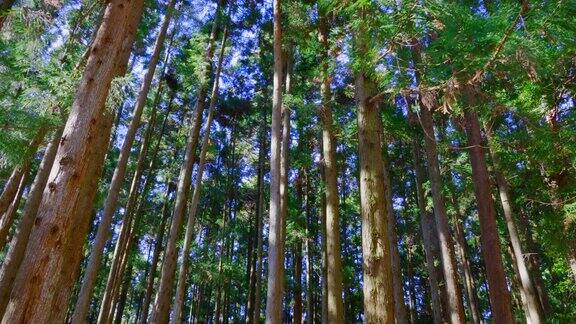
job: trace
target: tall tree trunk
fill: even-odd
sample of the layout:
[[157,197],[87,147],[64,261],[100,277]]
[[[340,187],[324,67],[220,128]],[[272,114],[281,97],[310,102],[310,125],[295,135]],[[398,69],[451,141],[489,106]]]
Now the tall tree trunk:
[[162,210],[162,219],[158,227],[157,233],[156,233],[154,249],[150,265],[150,269],[148,274],[146,288],[142,304],[141,318],[140,323],[145,324],[148,322],[148,316],[152,294],[154,287],[154,280],[156,276],[158,262],[160,259],[160,253],[162,252],[163,240],[166,229],[166,224],[170,215],[170,197],[175,188],[175,186],[171,181],[167,186],[167,187]]
[[533,282],[538,294],[544,316],[551,314],[551,307],[548,295],[542,275],[539,258],[539,250],[533,236],[527,216],[522,209],[520,210],[519,225],[526,242],[528,259],[528,267],[532,276]]
[[226,26],[223,33],[221,47],[216,72],[214,78],[213,85],[207,119],[205,123],[204,135],[200,153],[198,166],[192,199],[189,209],[188,214],[187,224],[182,252],[182,261],[178,281],[172,316],[172,320],[176,323],[182,322],[182,313],[185,295],[186,285],[189,263],[189,253],[193,237],[195,233],[194,229],[197,209],[200,197],[202,186],[202,179],[205,166],[206,156],[209,144],[210,132],[215,108],[218,98],[219,82],[225,50],[228,30]]
[[[106,110],[105,103],[113,78],[124,73],[143,7],[143,1],[112,0],[108,4],[105,15],[95,40],[68,119],[56,157],[58,163],[53,166],[50,175],[50,179],[43,196],[34,230],[33,240],[29,242],[24,259],[15,281],[12,295],[2,322],[7,323],[32,322],[48,323],[64,321],[71,290],[77,275],[82,252],[82,245],[77,243],[83,241],[89,226],[91,214],[85,212],[91,208],[109,139],[113,116]],[[53,276],[45,276],[47,272],[58,274]]]
[[42,197],[56,154],[63,131],[64,127],[58,127],[55,132],[51,141],[47,147],[33,183],[30,189],[18,229],[10,244],[0,271],[0,317],[3,315],[8,303],[13,284],[19,268],[24,257],[24,253],[30,236]]
[[404,294],[403,287],[404,283],[402,278],[400,257],[398,249],[398,239],[396,225],[396,219],[393,207],[392,191],[391,182],[387,159],[383,157],[384,171],[384,182],[385,194],[387,202],[386,204],[389,218],[387,224],[387,232],[389,241],[393,281],[393,285],[395,314],[396,323],[399,324],[408,323],[406,308],[404,301]]
[[22,178],[28,175],[34,158],[34,155],[43,141],[48,130],[48,126],[41,126],[29,144],[24,156],[24,159],[21,165],[16,166],[7,181],[0,196],[0,221],[4,222],[8,215],[9,210],[16,200],[19,191]]
[[[504,269],[496,223],[496,216],[490,188],[490,181],[486,164],[482,142],[479,119],[477,113],[468,108],[464,112],[466,133],[468,140],[472,170],[473,183],[475,192],[480,223],[482,250],[486,266],[487,278],[489,289],[489,294],[494,320],[500,323],[513,323],[513,319],[510,302],[510,294],[507,288],[506,277]],[[467,88],[466,95],[469,103],[472,103],[476,94],[474,90]]]
[[273,100],[271,134],[270,176],[271,174],[269,220],[268,273],[266,313],[266,321],[269,323],[282,323],[282,308],[284,265],[284,246],[283,237],[280,188],[280,168],[281,170],[280,158],[282,138],[281,128],[282,124],[282,92],[283,70],[282,49],[281,4],[280,0],[273,0],[274,21],[273,26],[274,40],[274,67],[273,90]]
[[0,221],[0,251],[4,250],[5,246],[8,241],[8,237],[10,229],[11,228],[18,210],[22,196],[27,185],[29,174],[27,171],[21,178],[19,186],[15,196],[12,202]]
[[110,235],[111,229],[111,222],[116,210],[119,193],[124,181],[132,146],[135,140],[136,134],[141,122],[141,118],[155,72],[157,65],[159,61],[176,0],[170,0],[167,8],[165,16],[154,46],[154,50],[141,86],[133,113],[133,117],[126,133],[115,170],[110,185],[104,206],[101,220],[90,255],[86,273],[82,282],[82,286],[71,322],[75,324],[83,323],[87,314],[92,293],[104,250],[105,245]]
[[[511,203],[508,184],[501,170],[499,156],[492,150],[488,148],[490,154],[494,165],[494,171],[502,207],[504,212],[504,216],[510,240],[511,251],[514,257],[513,260],[516,263],[515,268],[517,271],[520,288],[525,298],[525,311],[530,319],[530,323],[538,324],[543,322],[543,316],[540,302],[524,257],[524,255],[513,214],[512,203]],[[487,132],[488,141],[491,141],[491,133]]]
[[461,323],[465,321],[461,290],[458,284],[458,273],[457,273],[453,239],[451,235],[446,210],[444,197],[442,191],[442,182],[439,164],[436,140],[435,136],[431,108],[425,103],[431,100],[425,97],[433,94],[424,94],[420,101],[420,121],[424,134],[425,148],[427,159],[428,173],[430,181],[434,207],[434,211],[440,246],[442,262],[442,268],[444,273],[447,307],[447,313],[446,315],[451,323]]
[[[413,141],[412,153],[415,173],[415,187],[420,217],[420,221],[422,236],[422,241],[424,249],[428,274],[428,281],[430,288],[431,306],[434,323],[444,323],[444,306],[440,284],[443,280],[443,273],[437,266],[440,260],[439,243],[437,237],[437,233],[435,221],[432,215],[426,211],[426,198],[423,186],[425,176],[422,164],[420,140],[421,136],[417,136]],[[416,122],[415,117],[409,108],[408,110],[409,120],[413,126]]]
[[214,50],[214,42],[217,35],[220,12],[223,1],[219,0],[216,10],[216,16],[213,24],[204,59],[204,67],[202,81],[198,90],[195,111],[191,127],[188,136],[184,159],[180,171],[176,200],[172,218],[172,222],[168,239],[165,257],[161,273],[159,286],[154,306],[152,321],[155,323],[164,323],[168,322],[170,307],[170,302],[172,298],[173,288],[173,280],[175,275],[177,258],[177,248],[176,244],[180,234],[187,202],[191,179],[192,168],[196,158],[196,151],[205,104],[206,95],[208,90],[208,84],[212,68],[212,61]]
[[342,295],[342,275],[340,233],[339,199],[337,183],[336,142],[333,130],[333,119],[330,105],[331,97],[329,66],[328,24],[326,8],[322,4],[318,4],[319,16],[319,35],[323,60],[321,64],[322,73],[321,93],[322,101],[319,113],[322,121],[322,143],[324,178],[325,182],[326,220],[326,247],[327,287],[328,323],[345,323]]
[[[394,301],[390,248],[387,230],[390,217],[387,204],[384,180],[384,172],[385,168],[382,158],[382,127],[379,108],[369,100],[375,93],[375,86],[362,71],[356,74],[356,99],[358,103],[358,144],[360,171],[360,191],[362,230],[364,313],[366,323],[394,323]],[[362,27],[355,33],[357,51],[362,55],[367,54],[368,35]],[[364,17],[367,12],[361,11],[359,16]]]
[[[261,124],[259,134],[259,152],[257,172],[257,185],[256,220],[256,228],[255,232],[256,238],[250,276],[250,286],[248,302],[247,306],[246,323],[249,324],[259,323],[259,309],[256,308],[256,299],[259,294],[255,291],[258,289],[257,284],[261,275],[261,252],[263,240],[262,239],[262,228],[264,208],[264,161],[266,157],[265,142],[265,137],[266,135],[264,122]],[[264,112],[262,120],[266,121]]]
[[123,314],[126,304],[128,292],[128,289],[130,285],[133,266],[132,262],[130,261],[125,275],[122,281],[122,286],[119,299],[117,306],[115,310],[114,323],[118,323],[118,324],[122,323],[122,318]]
[[313,261],[311,253],[310,241],[312,240],[310,228],[311,220],[310,188],[310,184],[307,172],[306,172],[304,183],[304,198],[306,218],[305,229],[306,236],[304,244],[304,247],[306,258],[305,264],[306,268],[306,291],[307,289],[306,298],[306,324],[312,324],[314,321],[314,310],[313,289],[313,285],[312,281],[314,277],[313,274],[313,268],[312,270]]

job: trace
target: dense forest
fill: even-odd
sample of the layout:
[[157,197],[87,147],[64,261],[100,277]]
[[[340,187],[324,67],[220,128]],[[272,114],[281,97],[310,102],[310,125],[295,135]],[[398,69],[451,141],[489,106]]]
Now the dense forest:
[[407,323],[575,323],[576,315],[576,0],[567,0],[93,0],[0,0],[0,323]]

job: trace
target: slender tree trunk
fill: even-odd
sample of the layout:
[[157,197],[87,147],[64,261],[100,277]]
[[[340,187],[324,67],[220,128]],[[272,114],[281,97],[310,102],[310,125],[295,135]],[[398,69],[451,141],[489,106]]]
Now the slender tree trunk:
[[268,273],[266,313],[266,323],[282,323],[282,308],[284,265],[284,246],[283,237],[280,188],[280,157],[282,138],[281,128],[282,120],[282,89],[283,71],[282,48],[281,5],[280,0],[273,0],[274,22],[274,64],[273,97],[271,136],[270,172],[271,176],[270,195],[270,202],[268,260]]
[[528,267],[532,276],[533,282],[538,294],[542,309],[545,316],[549,315],[551,312],[551,307],[547,291],[542,277],[539,256],[539,250],[533,236],[526,214],[521,210],[518,224],[525,238],[526,245],[528,251],[526,252],[528,261]]
[[215,108],[218,98],[219,82],[226,44],[228,30],[226,26],[223,33],[220,53],[217,67],[214,79],[207,119],[205,123],[204,137],[203,139],[194,188],[192,199],[189,209],[183,249],[182,252],[182,261],[177,285],[176,296],[174,303],[172,318],[175,323],[180,323],[182,320],[182,311],[184,302],[189,262],[189,252],[193,237],[195,233],[194,228],[198,204],[202,187],[202,181],[206,158],[206,154],[209,146],[210,130],[212,123]]
[[[108,4],[105,15],[95,40],[71,110],[56,157],[57,162],[51,170],[49,181],[43,196],[34,230],[33,240],[29,242],[25,256],[15,281],[12,294],[2,323],[36,322],[43,323],[62,322],[66,314],[66,307],[77,275],[82,252],[82,245],[77,242],[83,242],[90,223],[90,214],[85,211],[91,209],[110,136],[113,116],[105,109],[105,103],[113,78],[124,73],[143,6],[143,1],[112,0]],[[46,276],[47,271],[56,275]]]
[[[369,100],[375,94],[375,86],[364,73],[359,72],[356,76],[356,99],[358,103],[358,145],[360,168],[360,191],[362,230],[364,313],[365,323],[394,323],[394,301],[390,248],[387,230],[390,217],[387,204],[384,180],[384,164],[382,158],[382,127],[379,108]],[[355,34],[357,51],[363,56],[367,53],[368,34],[362,28]],[[363,11],[359,13],[363,17],[367,14]]]
[[[326,195],[320,190],[321,197],[320,198],[319,214],[320,238],[321,244],[320,248],[321,258],[321,281],[322,285],[321,296],[321,324],[328,324],[328,283],[327,279],[328,275],[327,254],[327,244],[326,235],[327,231],[326,222]],[[325,183],[324,167],[320,165],[320,173],[321,181]],[[321,161],[324,161],[323,149],[320,154]],[[324,144],[320,144],[321,148]]]
[[176,0],[170,0],[166,10],[166,14],[155,43],[154,50],[141,86],[137,101],[134,108],[133,117],[124,139],[118,162],[113,175],[105,202],[101,220],[91,252],[90,257],[79,296],[71,322],[75,324],[83,323],[86,317],[97,274],[100,267],[102,256],[106,242],[110,235],[112,219],[116,210],[119,193],[125,177],[132,146],[136,137],[136,133],[140,125],[141,118],[150,88],[161,53],[166,36],[172,13]]
[[[529,271],[525,259],[513,214],[512,204],[511,204],[508,184],[500,168],[499,156],[489,148],[489,150],[494,166],[494,171],[501,203],[504,213],[505,220],[510,240],[511,251],[514,257],[515,267],[519,276],[518,278],[522,292],[525,297],[525,311],[530,319],[530,323],[542,323],[543,317],[540,302]],[[489,142],[491,134],[487,133]]]
[[451,323],[461,323],[465,321],[461,290],[458,284],[458,277],[454,249],[454,243],[450,231],[446,210],[444,197],[442,191],[442,182],[438,158],[437,147],[433,124],[432,114],[430,110],[433,107],[427,107],[423,98],[420,104],[420,121],[424,134],[428,170],[434,206],[434,211],[440,246],[442,265],[446,285],[447,315]]
[[[444,323],[444,305],[441,291],[439,286],[443,279],[443,274],[436,265],[440,261],[439,248],[439,243],[437,239],[437,233],[435,221],[432,215],[426,211],[426,198],[423,186],[425,174],[422,165],[421,154],[420,135],[413,140],[412,152],[415,174],[415,184],[418,207],[419,208],[422,237],[428,273],[428,280],[430,288],[431,306],[434,323]],[[408,111],[411,124],[415,124],[415,119],[410,109]]]
[[24,257],[24,254],[40,203],[42,199],[42,195],[48,179],[56,154],[63,130],[63,127],[58,127],[51,141],[47,147],[33,183],[30,189],[21,219],[17,232],[11,242],[0,271],[0,317],[3,315],[8,303],[13,284],[19,268]]
[[28,182],[29,173],[28,172],[22,176],[15,196],[12,202],[0,221],[0,251],[4,250],[5,247],[8,241],[8,236],[18,209],[20,204],[21,199]]
[[345,323],[343,307],[342,292],[342,283],[340,231],[339,199],[337,186],[336,143],[333,129],[333,119],[330,105],[331,95],[328,56],[329,45],[328,44],[328,24],[325,10],[321,4],[319,4],[319,36],[322,48],[322,56],[323,62],[321,63],[322,75],[321,93],[322,101],[320,110],[320,114],[322,122],[322,150],[324,159],[323,164],[325,184],[326,218],[326,257],[327,277],[325,277],[327,284],[327,297],[328,313],[327,321],[330,323]]
[[12,223],[8,219],[8,212],[14,204],[16,202],[20,187],[22,178],[28,175],[31,166],[34,159],[34,155],[43,141],[48,130],[48,126],[41,126],[32,140],[28,145],[24,158],[24,160],[21,165],[15,167],[10,177],[7,181],[0,196],[0,221],[8,223]]
[[311,252],[310,242],[312,238],[311,237],[310,227],[311,221],[311,214],[310,195],[309,197],[310,189],[310,185],[307,173],[305,175],[304,198],[306,217],[306,228],[305,226],[306,238],[304,244],[305,253],[306,257],[306,287],[307,291],[306,298],[306,324],[312,324],[314,321],[314,312],[313,289],[313,285],[312,280],[314,279],[312,266],[313,262]]
[[126,304],[128,292],[128,289],[130,285],[133,266],[132,262],[129,262],[128,268],[122,282],[122,286],[119,299],[117,306],[115,310],[114,322],[119,324],[122,322],[122,318],[123,314]]
[[158,226],[152,258],[150,264],[150,270],[148,274],[145,294],[144,295],[142,306],[141,319],[140,324],[146,324],[148,321],[148,316],[152,294],[154,287],[154,280],[156,275],[158,262],[160,259],[160,254],[162,250],[164,234],[165,232],[166,224],[170,215],[170,210],[169,206],[170,202],[170,197],[175,188],[174,184],[171,181],[167,186],[162,212],[162,220]]
[[173,280],[175,275],[177,258],[177,248],[176,244],[180,234],[187,202],[191,179],[192,168],[196,158],[196,151],[208,87],[208,82],[212,67],[212,60],[214,49],[214,43],[218,29],[219,16],[223,1],[219,0],[216,10],[216,16],[206,50],[206,55],[204,59],[204,66],[202,82],[198,90],[197,99],[193,121],[188,136],[184,159],[180,171],[178,186],[169,237],[166,250],[165,258],[162,268],[159,286],[155,301],[152,322],[157,323],[164,323],[168,322],[170,307],[170,302],[172,298],[173,288]]
[[[259,153],[257,175],[257,185],[256,220],[256,229],[255,231],[256,239],[250,279],[250,288],[247,308],[246,323],[249,324],[259,323],[259,316],[260,310],[256,308],[258,294],[256,290],[258,289],[257,284],[261,275],[261,252],[263,240],[262,239],[262,228],[264,208],[264,161],[266,157],[265,142],[265,125],[262,123],[259,136]],[[263,116],[262,120],[265,121],[266,116],[263,112]]]
[[[466,122],[465,124],[466,132],[470,149],[470,156],[472,167],[474,189],[477,201],[477,205],[480,224],[482,246],[482,250],[486,266],[489,294],[494,320],[499,323],[513,323],[513,319],[510,302],[510,295],[507,286],[496,223],[496,215],[490,189],[490,181],[486,165],[482,141],[478,116],[476,112],[467,109],[464,114]],[[468,97],[468,101],[472,102],[475,92],[472,90],[468,89],[466,94]]]
[[389,240],[393,281],[393,285],[395,312],[395,319],[397,324],[401,324],[408,323],[406,308],[404,301],[404,292],[403,287],[404,283],[402,278],[401,263],[398,247],[398,239],[396,225],[396,219],[393,207],[391,180],[386,158],[383,158],[384,170],[383,174],[384,176],[385,194],[387,202],[386,204],[389,217],[387,224],[387,232]]
[[459,256],[462,269],[464,276],[463,280],[468,300],[468,307],[472,323],[476,324],[480,323],[480,317],[476,292],[476,288],[474,283],[474,279],[472,274],[464,231],[463,223],[464,219],[460,209],[454,188],[450,184],[452,199],[451,198],[452,204],[455,211],[454,226],[454,235],[456,239],[456,250]]

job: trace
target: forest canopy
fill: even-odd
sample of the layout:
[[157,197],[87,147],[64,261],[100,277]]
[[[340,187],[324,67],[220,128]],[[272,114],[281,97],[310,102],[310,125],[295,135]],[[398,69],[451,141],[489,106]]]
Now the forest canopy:
[[439,323],[568,323],[576,321],[576,2],[523,0],[265,0],[0,0],[0,316],[2,323]]

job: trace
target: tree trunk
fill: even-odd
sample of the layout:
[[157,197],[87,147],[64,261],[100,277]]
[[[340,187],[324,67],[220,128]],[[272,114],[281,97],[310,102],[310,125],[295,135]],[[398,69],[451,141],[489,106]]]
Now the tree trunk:
[[220,12],[223,1],[219,0],[216,10],[216,16],[213,24],[204,59],[204,67],[202,81],[198,90],[196,105],[192,124],[188,136],[184,159],[180,171],[178,186],[170,231],[166,251],[164,263],[163,263],[157,295],[155,301],[152,322],[157,323],[167,323],[169,318],[170,304],[173,291],[173,281],[175,274],[177,258],[177,248],[176,244],[180,234],[187,202],[190,186],[192,169],[196,158],[196,151],[203,114],[210,75],[212,67],[212,60],[214,49],[214,42],[217,34]]
[[150,264],[150,270],[148,274],[147,283],[142,305],[141,324],[146,324],[148,321],[148,316],[151,299],[154,287],[154,280],[156,275],[158,262],[160,259],[160,254],[162,250],[166,224],[170,215],[170,197],[175,188],[174,184],[171,181],[167,186],[162,212],[162,220],[158,226],[152,258]]
[[[444,306],[442,292],[439,285],[443,280],[443,273],[437,266],[440,260],[439,243],[437,237],[437,233],[435,221],[432,215],[426,211],[426,198],[423,186],[425,174],[422,165],[420,140],[421,136],[417,136],[413,141],[412,153],[415,173],[415,184],[418,208],[419,208],[421,230],[428,274],[428,280],[430,288],[431,306],[434,323],[444,323]],[[415,117],[409,108],[408,110],[409,119],[412,126],[416,122]]]
[[124,181],[132,146],[135,140],[136,134],[141,122],[141,118],[158,62],[160,57],[170,21],[172,13],[176,0],[170,0],[166,10],[166,14],[155,43],[154,50],[141,86],[133,113],[133,117],[126,133],[115,170],[110,185],[104,206],[101,221],[91,251],[86,273],[82,282],[82,286],[71,322],[75,324],[83,323],[86,317],[97,274],[100,267],[102,256],[106,242],[110,236],[112,219],[116,210],[119,193]]
[[126,303],[127,299],[128,291],[131,281],[132,269],[133,267],[132,262],[129,262],[128,271],[126,271],[126,275],[124,276],[121,290],[119,300],[117,306],[115,310],[114,323],[122,324],[122,318]]
[[42,197],[56,154],[63,130],[63,127],[58,127],[51,141],[47,147],[33,183],[30,189],[21,219],[17,232],[11,242],[0,271],[0,317],[3,315],[8,303],[13,284],[19,268],[24,257],[24,254]]
[[311,237],[310,227],[311,221],[310,187],[309,179],[306,173],[304,183],[304,198],[306,218],[306,225],[305,229],[306,235],[304,246],[306,258],[305,262],[306,270],[306,287],[307,291],[306,298],[306,324],[312,324],[314,321],[314,311],[313,290],[312,281],[314,277],[312,268],[313,262],[310,245]]
[[19,186],[15,196],[12,202],[0,221],[0,251],[4,250],[5,246],[8,241],[9,232],[12,225],[18,209],[20,204],[21,199],[28,182],[29,173],[27,171],[21,178]]
[[[509,235],[511,250],[514,257],[515,267],[517,271],[520,288],[525,298],[525,312],[531,323],[537,324],[542,323],[543,317],[540,302],[529,271],[525,259],[513,214],[512,204],[511,204],[508,184],[501,169],[498,155],[492,150],[488,148],[490,154],[494,165],[494,171],[502,207],[504,212],[504,216]],[[490,141],[491,134],[487,132],[488,141]]]
[[266,315],[266,322],[271,323],[282,323],[282,312],[284,253],[284,246],[283,237],[280,188],[280,157],[282,138],[281,134],[282,114],[282,86],[283,76],[281,10],[281,5],[280,0],[273,0],[274,28],[274,64],[273,97],[271,136],[270,172],[271,178],[270,192],[269,223],[268,272]]
[[189,252],[193,237],[195,233],[194,229],[197,209],[200,197],[202,186],[202,181],[206,158],[206,154],[209,146],[210,130],[212,123],[215,108],[218,98],[219,82],[226,45],[227,35],[228,30],[226,26],[223,33],[221,47],[213,85],[207,119],[205,123],[204,135],[200,153],[198,166],[192,199],[189,209],[184,242],[182,253],[182,261],[178,281],[172,316],[172,320],[176,323],[182,322],[182,311],[184,302],[189,263]]
[[[36,322],[45,323],[60,322],[64,320],[71,290],[77,275],[82,252],[82,245],[77,242],[83,242],[90,223],[90,214],[85,212],[91,209],[110,136],[112,121],[112,114],[106,110],[105,103],[113,78],[124,73],[143,7],[143,1],[112,0],[108,4],[105,15],[91,50],[91,54],[80,82],[56,157],[57,164],[51,170],[50,179],[43,196],[34,230],[33,240],[29,242],[24,259],[15,281],[12,295],[2,323]],[[58,274],[53,276],[45,276],[47,272]]]
[[7,181],[0,196],[0,221],[4,222],[8,215],[8,211],[17,199],[16,199],[22,182],[22,178],[28,175],[31,166],[34,159],[34,156],[39,146],[43,141],[48,129],[46,126],[41,126],[32,140],[28,145],[22,164],[15,167],[10,177]]
[[333,119],[330,105],[331,97],[329,66],[328,23],[325,8],[319,3],[319,35],[323,60],[321,64],[322,74],[321,94],[322,100],[320,111],[320,115],[322,122],[322,143],[324,178],[325,182],[326,220],[326,247],[327,287],[328,323],[345,323],[342,295],[342,275],[340,233],[340,222],[338,189],[337,185],[336,142],[333,130]]
[[[486,266],[487,278],[489,290],[490,303],[492,307],[492,313],[494,320],[500,323],[513,323],[513,319],[510,302],[510,294],[507,288],[506,277],[504,269],[496,223],[496,216],[490,188],[490,180],[488,175],[482,143],[479,120],[476,112],[467,109],[464,114],[466,122],[465,127],[469,145],[473,181],[480,223],[482,250]],[[474,101],[475,91],[468,89],[466,94],[470,102]]]
[[[375,86],[364,73],[358,72],[356,76],[356,99],[358,103],[358,144],[360,171],[360,192],[362,227],[363,274],[364,282],[363,288],[364,296],[364,316],[366,323],[394,323],[394,300],[389,240],[387,230],[390,217],[387,204],[384,180],[384,164],[382,158],[382,126],[378,107],[369,100],[375,94]],[[368,34],[361,27],[356,34],[356,47],[361,56],[367,53]],[[365,16],[364,10],[360,15]]]
[[[256,292],[258,279],[261,275],[261,261],[262,235],[262,227],[264,208],[264,161],[266,157],[265,144],[265,126],[262,122],[259,133],[259,152],[257,172],[257,191],[255,235],[256,235],[256,240],[254,250],[254,255],[252,259],[250,278],[249,294],[247,306],[246,323],[249,324],[259,323],[259,309],[256,308],[256,300],[258,293]],[[265,115],[263,112],[263,121],[265,121]]]
[[452,185],[448,185],[451,187],[452,204],[455,211],[454,226],[455,227],[454,234],[456,241],[456,250],[459,255],[462,270],[464,283],[468,300],[468,307],[472,323],[476,324],[480,323],[480,317],[476,292],[476,288],[474,283],[474,279],[472,274],[471,269],[465,236],[463,224],[464,218],[460,211],[460,209],[455,190]]
[[408,323],[406,308],[404,301],[404,294],[403,287],[404,283],[402,278],[401,263],[398,247],[398,239],[396,225],[396,219],[393,207],[391,180],[386,158],[383,158],[384,170],[383,174],[384,176],[385,194],[387,202],[386,204],[389,217],[387,224],[387,232],[389,240],[393,280],[393,284],[395,315],[396,324]]
[[461,323],[465,321],[461,290],[458,284],[458,276],[454,251],[454,243],[450,231],[443,193],[442,192],[442,182],[439,164],[436,140],[434,131],[432,115],[431,111],[432,107],[426,107],[424,99],[420,99],[420,122],[424,133],[425,147],[427,158],[428,173],[430,181],[434,207],[434,211],[440,246],[440,253],[442,260],[442,268],[444,273],[447,307],[447,313],[446,315],[451,323]]

